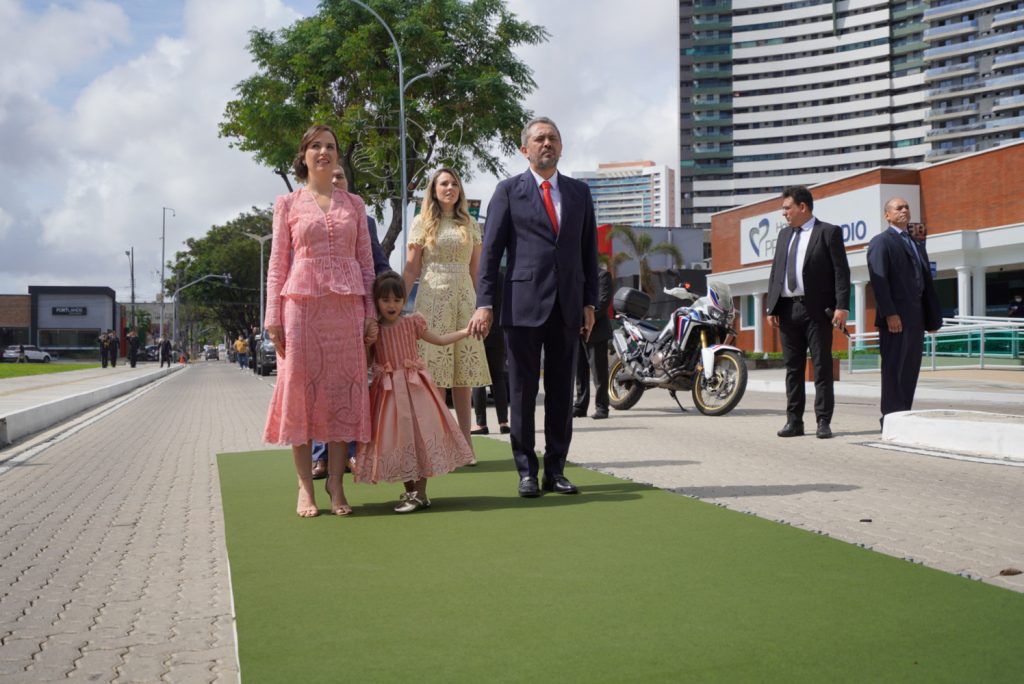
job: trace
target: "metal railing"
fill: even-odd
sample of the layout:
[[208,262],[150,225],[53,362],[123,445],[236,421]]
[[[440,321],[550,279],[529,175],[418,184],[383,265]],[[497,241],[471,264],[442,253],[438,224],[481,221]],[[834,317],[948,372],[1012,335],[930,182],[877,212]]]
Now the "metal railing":
[[[1021,352],[1024,347],[1024,319],[1013,318],[970,316],[959,316],[952,318],[944,318],[942,327],[934,333],[925,333],[922,370],[987,369],[1024,370],[1024,359]],[[879,332],[851,333],[846,368],[847,373],[876,372],[880,370]]]

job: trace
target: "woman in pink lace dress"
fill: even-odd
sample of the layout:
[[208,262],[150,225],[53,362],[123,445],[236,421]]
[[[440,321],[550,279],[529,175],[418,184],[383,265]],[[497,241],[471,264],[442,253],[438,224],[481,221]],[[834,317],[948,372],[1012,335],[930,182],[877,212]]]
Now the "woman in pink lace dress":
[[317,516],[311,469],[311,439],[328,443],[328,490],[334,515],[349,515],[352,510],[345,497],[342,480],[349,441],[365,442],[371,437],[365,344],[376,340],[377,331],[372,294],[374,270],[364,204],[358,196],[333,188],[332,175],[338,161],[338,138],[328,126],[312,126],[303,137],[293,169],[298,179],[308,181],[304,188],[276,199],[273,223],[273,239],[268,272],[265,321],[268,335],[276,346],[278,359],[277,380],[267,417],[263,440],[271,443],[291,445],[299,487],[297,513],[301,517]]
[[434,345],[447,346],[467,338],[467,327],[442,335],[429,329],[425,318],[419,312],[406,317],[401,316],[406,297],[402,277],[392,271],[379,275],[373,289],[379,317],[379,338],[374,346],[373,382],[371,387],[372,419],[372,441],[360,446],[353,467],[356,482],[403,482],[406,489],[394,511],[408,513],[431,506],[426,490],[428,478],[446,473],[473,461],[473,453],[418,352],[418,340]]

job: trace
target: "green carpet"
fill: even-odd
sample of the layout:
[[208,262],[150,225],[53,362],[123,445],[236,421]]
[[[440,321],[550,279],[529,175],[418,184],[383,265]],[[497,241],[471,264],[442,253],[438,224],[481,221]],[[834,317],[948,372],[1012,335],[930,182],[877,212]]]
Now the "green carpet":
[[[295,517],[294,471],[287,451],[222,454],[218,457],[236,613],[243,682],[692,682],[1020,682],[1024,677],[1024,596],[920,566],[828,538],[583,469],[570,467],[566,475],[584,490],[576,497],[549,495],[533,500],[519,500],[508,446],[494,440],[476,439],[481,465],[430,481],[431,509],[402,517],[391,511],[402,485],[346,485],[354,516]],[[319,482],[317,500],[325,514],[329,502]]]

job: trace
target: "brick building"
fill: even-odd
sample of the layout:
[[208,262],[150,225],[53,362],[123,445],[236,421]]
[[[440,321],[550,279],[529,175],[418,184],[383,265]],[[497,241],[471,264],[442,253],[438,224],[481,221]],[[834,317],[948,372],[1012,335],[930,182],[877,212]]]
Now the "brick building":
[[[900,195],[910,202],[913,222],[923,222],[927,231],[927,246],[944,315],[1005,315],[1008,302],[1015,294],[1024,293],[1024,162],[1024,141],[926,166],[872,169],[810,187],[815,200],[814,216],[843,227],[851,273],[850,331],[874,331],[874,301],[869,281],[865,250],[869,240],[887,226],[882,215],[885,201]],[[712,215],[712,271],[709,280],[721,280],[729,284],[738,304],[738,347],[756,351],[781,351],[777,331],[766,325],[765,303],[775,239],[783,224],[780,198],[774,198]],[[837,331],[833,348],[846,349],[846,339]]]

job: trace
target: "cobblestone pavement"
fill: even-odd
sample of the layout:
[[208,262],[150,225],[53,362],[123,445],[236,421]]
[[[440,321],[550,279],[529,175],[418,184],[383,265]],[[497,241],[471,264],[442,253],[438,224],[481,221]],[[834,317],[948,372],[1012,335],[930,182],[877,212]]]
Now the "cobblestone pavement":
[[[13,448],[21,452],[35,444],[57,442],[0,476],[0,680],[7,682],[42,682],[72,680],[107,682],[234,682],[239,680],[219,487],[214,456],[221,451],[262,448],[259,438],[271,385],[233,365],[209,363],[178,372],[134,394],[121,407],[94,421],[76,419],[84,427],[59,442],[51,437],[69,424]],[[119,403],[120,399],[90,413],[98,415]]]
[[[31,448],[46,448],[0,475],[0,682],[44,682],[68,679],[105,682],[232,682],[238,679],[229,582],[215,453],[264,448],[259,438],[273,379],[263,379],[225,363],[200,363],[160,381],[88,415],[0,453],[0,465]],[[839,398],[834,422],[835,440],[776,438],[785,402],[781,395],[749,392],[737,410],[721,419],[704,417],[683,400],[689,411],[683,415],[665,392],[653,391],[629,412],[613,411],[609,420],[576,419],[571,459],[577,463],[850,542],[1017,591],[1024,591],[1024,576],[999,576],[1000,569],[1024,566],[1024,467],[980,464],[876,449],[863,445],[878,438],[877,401]],[[1021,406],[986,404],[981,410],[1020,414]],[[950,404],[920,402],[918,408],[950,408]]]

